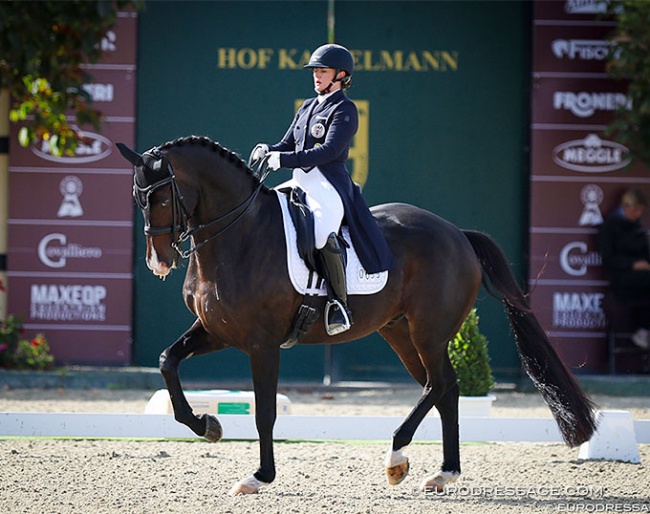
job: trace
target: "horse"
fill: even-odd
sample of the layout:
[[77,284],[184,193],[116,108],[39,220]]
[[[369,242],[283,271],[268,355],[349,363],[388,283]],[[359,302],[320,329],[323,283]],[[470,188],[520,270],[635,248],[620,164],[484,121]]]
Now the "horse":
[[[282,215],[277,195],[237,154],[206,137],[188,136],[162,144],[141,154],[118,142],[118,149],[134,167],[134,199],[144,215],[147,267],[163,280],[185,257],[188,261],[183,290],[186,305],[197,318],[185,333],[160,354],[159,366],[171,399],[175,420],[188,426],[195,434],[215,443],[223,436],[218,418],[207,414],[195,415],[182,390],[178,365],[185,359],[234,346],[249,356],[256,407],[255,420],[259,438],[259,469],[232,485],[230,495],[255,493],[275,479],[273,439],[281,347],[303,298],[292,286],[288,277]],[[409,373],[423,388],[420,399],[393,435],[384,461],[389,485],[402,483],[409,470],[409,458],[402,452],[429,411],[435,406],[441,419],[443,460],[439,471],[422,479],[419,490],[442,490],[461,475],[458,415],[459,388],[446,349],[475,303],[481,284],[504,305],[523,367],[550,408],[566,444],[574,447],[590,439],[595,430],[594,405],[554,350],[517,282],[503,251],[489,235],[475,230],[462,230],[432,212],[404,203],[388,203],[370,208],[397,262],[380,293],[348,297],[355,322],[349,331],[328,337],[321,317],[325,299],[320,300],[318,319],[299,344],[332,344],[356,340],[377,331],[394,350]],[[180,245],[189,240],[189,250]]]

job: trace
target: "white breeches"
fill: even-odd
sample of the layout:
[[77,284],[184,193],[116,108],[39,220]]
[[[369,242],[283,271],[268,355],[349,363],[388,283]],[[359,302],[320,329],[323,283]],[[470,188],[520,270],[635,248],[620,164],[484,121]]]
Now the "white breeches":
[[344,209],[343,204],[338,193],[331,184],[318,169],[314,168],[308,174],[301,169],[293,169],[293,179],[278,186],[278,189],[284,186],[298,186],[306,192],[307,203],[314,216],[315,245],[317,249],[323,249],[331,232],[338,233],[344,216]]

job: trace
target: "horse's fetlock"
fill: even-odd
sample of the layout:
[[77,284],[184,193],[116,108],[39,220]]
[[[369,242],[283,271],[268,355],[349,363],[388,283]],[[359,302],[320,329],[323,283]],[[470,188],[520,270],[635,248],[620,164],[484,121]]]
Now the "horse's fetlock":
[[407,446],[412,442],[412,437],[407,437],[400,435],[399,430],[393,435],[392,450],[394,451],[398,451]]
[[268,484],[274,481],[276,474],[275,470],[267,470],[263,471],[259,470],[254,473],[253,477],[263,483]]

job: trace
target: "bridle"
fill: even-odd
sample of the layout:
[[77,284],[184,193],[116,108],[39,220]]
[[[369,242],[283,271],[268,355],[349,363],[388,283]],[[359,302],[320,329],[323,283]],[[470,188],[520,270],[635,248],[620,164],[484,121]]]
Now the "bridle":
[[[259,183],[248,197],[241,203],[229,211],[207,223],[190,228],[189,223],[192,215],[186,207],[171,164],[165,154],[157,147],[147,151],[143,155],[149,155],[156,159],[151,168],[155,171],[166,170],[167,176],[143,188],[137,184],[137,174],[134,174],[133,196],[144,217],[144,235],[154,237],[172,234],[172,241],[171,245],[181,258],[188,258],[206,244],[224,233],[240,220],[251,207],[264,185],[264,181],[270,171],[267,166],[268,156],[253,164],[257,167],[253,174],[259,179]],[[151,226],[149,222],[149,213],[151,208],[150,197],[155,191],[167,185],[171,186],[172,224],[167,226]],[[183,243],[199,232],[227,220],[227,224],[200,242],[195,244],[186,250],[180,247]]]

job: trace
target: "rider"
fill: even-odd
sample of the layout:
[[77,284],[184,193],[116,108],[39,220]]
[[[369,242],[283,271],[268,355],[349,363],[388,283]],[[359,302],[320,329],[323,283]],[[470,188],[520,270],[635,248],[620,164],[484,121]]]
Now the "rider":
[[306,100],[298,110],[288,130],[280,142],[273,145],[258,144],[253,151],[253,159],[260,159],[268,153],[268,166],[274,170],[284,167],[293,169],[293,182],[306,192],[307,203],[314,215],[315,243],[328,291],[325,321],[328,334],[334,335],[348,330],[353,323],[347,302],[345,267],[345,253],[338,236],[341,224],[345,220],[349,227],[352,240],[362,265],[368,273],[377,273],[394,267],[394,260],[384,237],[361,195],[360,187],[352,181],[346,166],[350,146],[358,127],[358,112],[355,105],[343,91],[350,87],[353,70],[353,57],[345,47],[335,44],[328,44],[316,48],[305,68],[312,69],[316,97]]

